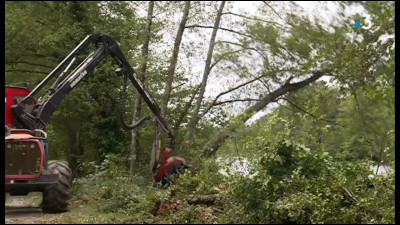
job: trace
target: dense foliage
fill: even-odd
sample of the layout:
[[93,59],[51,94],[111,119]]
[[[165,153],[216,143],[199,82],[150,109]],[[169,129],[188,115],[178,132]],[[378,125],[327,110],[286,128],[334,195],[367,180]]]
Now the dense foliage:
[[385,177],[378,177],[370,178],[371,173],[368,162],[348,162],[332,158],[329,154],[321,149],[310,149],[283,139],[276,147],[271,146],[265,149],[267,153],[263,155],[253,170],[256,175],[235,180],[228,191],[227,218],[235,218],[229,222],[248,223],[331,223],[389,223],[394,220],[394,188],[387,188],[394,185],[394,172]]

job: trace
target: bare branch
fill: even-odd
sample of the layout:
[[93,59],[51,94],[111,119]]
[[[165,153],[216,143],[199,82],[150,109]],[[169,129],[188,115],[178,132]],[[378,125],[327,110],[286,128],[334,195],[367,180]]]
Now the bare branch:
[[8,62],[6,63],[15,64],[26,64],[34,66],[38,66],[46,68],[53,69],[54,67],[49,66],[41,64],[29,62],[27,61],[10,61],[12,62]]
[[[271,93],[267,94],[253,105],[249,107],[240,115],[238,117],[241,121],[245,122],[249,119],[256,113],[266,107],[269,103],[274,102],[280,97],[290,92],[297,90],[306,86],[315,81],[328,72],[329,71],[320,70],[322,71],[318,71],[312,72],[312,76],[302,81],[295,83],[291,83],[282,86]],[[243,123],[231,123],[226,126],[216,135],[214,135],[214,138],[207,143],[205,147],[204,156],[209,157],[215,154],[225,140],[231,136],[241,125]]]
[[243,48],[244,49],[248,50],[252,50],[256,52],[261,56],[265,59],[263,60],[267,60],[267,58],[261,51],[257,49],[252,47],[246,46],[240,43],[227,41],[219,41],[215,43],[218,44],[225,44],[223,43],[235,45]]
[[271,7],[271,9],[279,18],[283,20],[283,18],[279,15],[277,11],[265,1],[262,2],[269,7],[270,9]]
[[218,104],[217,102],[220,97],[224,95],[232,92],[238,89],[256,81],[266,76],[267,76],[267,74],[263,74],[263,75],[257,77],[244,83],[230,89],[226,91],[220,93],[216,96],[212,102],[203,113],[200,117],[201,118],[205,116],[209,111],[210,109]]
[[[269,85],[265,82],[264,81],[263,79],[256,80],[259,82],[268,90],[268,93],[271,93],[271,90]],[[249,72],[247,72],[249,75],[255,78],[256,76],[253,74]]]
[[[31,49],[27,48],[28,49],[24,49],[30,52],[31,54],[27,56],[33,57],[32,56],[45,58],[49,58],[49,57],[51,58],[58,59],[58,58],[51,55],[45,55],[38,53],[37,52],[35,49]],[[62,55],[61,53],[60,55]]]
[[[267,73],[263,73],[262,75],[258,76],[256,76],[248,72],[246,72],[255,78],[244,83],[230,89],[226,91],[222,92],[216,96],[212,102],[207,108],[204,112],[200,117],[200,118],[206,115],[210,110],[213,107],[220,104],[217,103],[217,100],[222,96],[232,92],[238,89],[256,81],[260,81],[263,83],[261,80],[261,79],[270,75],[273,73],[284,72],[297,72],[297,70],[291,70],[287,69],[283,70],[271,71]],[[265,85],[266,86],[269,93],[271,93],[270,89],[269,87]],[[283,85],[286,86],[290,85],[288,82],[287,84],[289,85]],[[226,102],[224,103],[230,103],[228,102],[230,101]]]
[[[252,36],[241,32],[226,28],[219,27],[219,29],[233,33],[243,36],[250,37],[248,38],[257,39]],[[195,25],[186,26],[185,28],[209,28],[213,29],[215,27],[213,26],[209,26],[199,25],[195,24]]]
[[182,84],[179,84],[171,88],[173,91],[173,89],[177,89],[177,88],[182,86],[186,84],[184,83],[180,83]]
[[[235,99],[227,100],[215,103],[214,104],[213,106],[217,106],[222,105],[227,103],[240,102],[245,102],[256,101],[260,101],[260,99],[248,98],[244,98],[246,99]],[[209,110],[208,108],[207,110]]]
[[48,74],[48,72],[36,71],[29,70],[13,69],[8,69],[10,70],[5,70],[5,72],[21,72],[32,73],[47,74]]
[[223,57],[231,54],[236,54],[234,53],[240,52],[244,50],[247,50],[245,49],[239,49],[239,50],[227,52],[225,53],[212,64],[211,63],[210,70],[212,70],[212,68],[222,60],[225,58]]
[[251,17],[243,15],[238,14],[231,12],[226,12],[223,14],[228,15],[232,15],[240,17],[247,19],[261,22],[275,25],[279,27],[281,29],[287,31],[287,30],[283,25],[273,21],[269,21],[254,17]]
[[[303,109],[295,104],[293,102],[286,98],[279,98],[286,101],[291,105],[300,111],[318,120],[320,120],[331,123],[332,124],[339,126],[344,127],[343,125],[339,124],[336,122],[329,120],[321,118],[320,118],[309,112],[304,109]],[[278,103],[281,106],[287,109],[292,111],[291,109],[283,105]]]

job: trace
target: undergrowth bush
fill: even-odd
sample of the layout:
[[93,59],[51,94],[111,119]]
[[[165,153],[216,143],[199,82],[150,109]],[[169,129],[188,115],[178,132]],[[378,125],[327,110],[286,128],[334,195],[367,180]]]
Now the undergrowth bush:
[[335,160],[326,152],[321,149],[310,149],[284,139],[270,148],[259,160],[253,171],[255,175],[251,177],[239,177],[231,181],[224,198],[225,206],[225,214],[222,218],[223,222],[250,223],[394,223],[394,186],[394,172],[386,176],[371,177],[372,173],[369,168],[370,162],[364,161],[350,162]]
[[131,175],[124,167],[123,162],[120,162],[121,157],[117,155],[108,155],[104,161],[99,165],[90,164],[86,167],[92,167],[92,172],[83,178],[79,178],[74,181],[73,194],[76,199],[80,199],[84,195],[89,196],[90,199],[99,201],[98,208],[99,212],[113,212],[131,214],[149,214],[156,200],[165,198],[166,193],[159,189],[152,187],[152,180],[144,175]]
[[178,177],[174,177],[174,181],[175,183],[173,187],[171,187],[175,189],[185,193],[186,194],[190,193],[201,194],[210,194],[213,188],[220,186],[224,183],[225,177],[218,171],[221,169],[221,165],[213,159],[205,159],[201,164],[196,167],[194,172],[188,171]]
[[[204,160],[194,171],[187,171],[182,175],[173,177],[174,184],[167,189],[153,187],[151,177],[145,176],[131,175],[120,167],[119,156],[111,155],[99,166],[93,166],[93,172],[87,176],[76,180],[73,188],[75,199],[83,195],[87,195],[98,201],[98,211],[104,213],[122,213],[128,215],[132,215],[133,221],[143,221],[149,218],[157,222],[170,223],[277,223],[394,223],[395,215],[395,185],[394,170],[385,176],[373,176],[370,169],[371,161],[356,161],[350,162],[343,159],[334,158],[322,149],[311,149],[283,138],[269,143],[262,156],[257,159],[250,172],[251,176],[223,176],[219,170],[225,166],[213,159]],[[206,205],[189,205],[186,200],[196,195],[216,194],[215,187],[219,189],[217,201],[211,207]],[[152,217],[151,212],[157,200],[163,200],[172,204],[181,201],[181,206],[161,216]],[[211,217],[206,216],[208,211],[213,212]],[[217,207],[220,211],[212,211]]]

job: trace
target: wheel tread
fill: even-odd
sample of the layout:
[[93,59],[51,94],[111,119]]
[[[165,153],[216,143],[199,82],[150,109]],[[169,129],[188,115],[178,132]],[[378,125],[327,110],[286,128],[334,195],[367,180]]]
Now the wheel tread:
[[43,193],[43,198],[42,207],[44,212],[51,213],[55,213],[64,212],[68,210],[69,201],[70,197],[70,189],[72,185],[72,172],[67,163],[63,161],[51,160],[48,163],[48,170],[59,170],[58,182],[56,184],[48,186]]

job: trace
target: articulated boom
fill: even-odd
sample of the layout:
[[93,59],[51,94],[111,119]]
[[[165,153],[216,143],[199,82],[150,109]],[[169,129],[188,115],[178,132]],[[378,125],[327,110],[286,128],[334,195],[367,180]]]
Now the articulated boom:
[[[44,209],[54,209],[58,212],[66,210],[67,198],[57,197],[57,193],[68,193],[72,183],[72,174],[66,161],[47,161],[47,153],[48,149],[46,129],[51,117],[61,104],[65,97],[86,77],[92,75],[96,67],[109,56],[114,60],[118,67],[115,71],[117,75],[123,76],[124,82],[123,95],[121,101],[121,122],[126,129],[134,129],[152,117],[146,116],[130,125],[124,121],[123,114],[125,94],[129,79],[152,112],[156,120],[169,137],[163,153],[161,167],[154,175],[156,180],[165,184],[169,183],[169,174],[178,173],[189,166],[185,159],[178,157],[167,157],[174,148],[175,142],[174,132],[163,116],[159,107],[154,99],[147,89],[135,75],[134,70],[127,60],[116,42],[112,37],[102,34],[94,34],[88,36],[52,71],[30,92],[26,87],[16,86],[6,86],[5,92],[6,96],[5,110],[6,134],[5,140],[6,152],[6,192],[13,194],[25,194],[31,191],[43,191],[43,199]],[[77,59],[92,43],[97,48],[78,64]],[[54,82],[44,95],[37,99],[34,97],[52,78],[56,78]],[[29,166],[19,162],[22,156],[24,162],[29,162]],[[76,66],[71,72],[71,66]],[[54,186],[57,182],[61,185]],[[48,188],[49,184],[54,189]],[[60,201],[55,200],[55,195]]]
[[[174,144],[174,136],[173,131],[162,115],[160,109],[152,96],[137,77],[135,76],[134,71],[114,39],[109,36],[102,34],[94,34],[86,37],[61,63],[18,104],[11,107],[15,117],[22,122],[27,129],[42,129],[49,121],[54,112],[60,105],[66,95],[84,78],[91,75],[98,64],[104,59],[110,55],[118,66],[116,74],[124,76],[125,81],[129,79],[142,97],[154,115],[161,126],[167,134],[169,138],[169,146],[173,148]],[[24,109],[24,105],[36,94],[39,92],[48,81],[59,74],[56,80],[44,96],[40,98],[34,109],[30,112]],[[101,45],[84,60],[69,74],[68,71],[79,55],[83,53],[90,44]],[[128,128],[135,128],[141,123],[130,126],[123,123]],[[144,120],[138,120],[142,122],[146,119],[142,118]]]

